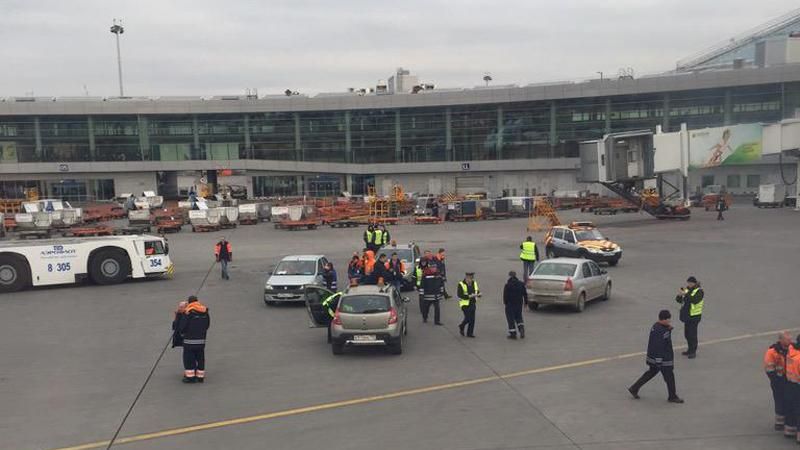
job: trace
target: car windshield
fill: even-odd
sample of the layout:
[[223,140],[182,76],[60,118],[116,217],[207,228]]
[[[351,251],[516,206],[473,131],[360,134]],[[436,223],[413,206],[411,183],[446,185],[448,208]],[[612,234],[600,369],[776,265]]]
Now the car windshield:
[[357,314],[383,313],[388,312],[391,306],[388,296],[378,295],[354,295],[343,297],[339,306],[339,310],[344,313]]
[[316,272],[316,261],[281,261],[275,270],[274,275],[314,275]]
[[538,275],[545,276],[558,276],[569,277],[574,275],[576,268],[576,264],[566,263],[557,263],[543,262],[537,266],[533,274],[534,276]]
[[576,230],[576,237],[578,241],[593,240],[605,240],[604,236],[596,229],[591,229],[587,230]]
[[386,254],[390,257],[391,253],[397,253],[398,259],[407,261],[408,262],[412,261],[412,253],[411,249],[397,249],[391,251]]

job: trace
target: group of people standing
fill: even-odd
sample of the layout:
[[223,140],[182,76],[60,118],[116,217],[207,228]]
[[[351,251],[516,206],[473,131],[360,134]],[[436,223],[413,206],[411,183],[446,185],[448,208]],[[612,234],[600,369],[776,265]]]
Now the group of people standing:
[[764,370],[769,380],[773,396],[775,417],[774,427],[775,431],[783,431],[784,437],[794,439],[800,445],[800,432],[798,428],[800,424],[800,335],[793,339],[788,330],[780,333],[776,342],[768,348],[764,355],[763,362]]

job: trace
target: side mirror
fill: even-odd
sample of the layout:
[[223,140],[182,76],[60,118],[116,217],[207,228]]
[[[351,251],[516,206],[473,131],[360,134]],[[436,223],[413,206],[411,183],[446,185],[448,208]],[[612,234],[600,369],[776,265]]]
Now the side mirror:
[[607,274],[608,272],[607,270],[603,269],[599,272],[602,274]]

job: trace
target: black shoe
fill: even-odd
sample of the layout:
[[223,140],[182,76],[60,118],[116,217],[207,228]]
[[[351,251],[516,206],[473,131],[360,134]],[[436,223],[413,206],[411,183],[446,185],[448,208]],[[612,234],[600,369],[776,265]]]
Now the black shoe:
[[423,323],[427,323],[427,318],[423,318]]
[[197,378],[196,381],[198,383],[204,383],[204,378]]
[[194,377],[186,377],[184,376],[182,380],[183,383],[194,383],[196,382],[196,378]]
[[638,395],[638,391],[633,389],[634,388],[630,387],[628,389],[629,393],[633,396],[634,399],[640,399],[640,396]]
[[520,328],[519,331],[520,338],[523,339],[525,338],[525,332],[524,328]]
[[465,325],[461,324],[457,327],[459,328],[459,332],[461,336],[465,336],[464,327],[464,326]]
[[466,335],[466,337],[471,338],[476,338],[476,336],[474,335]]
[[694,359],[696,358],[696,354],[694,353],[690,354],[688,354],[687,357],[689,359]]
[[435,325],[441,326],[445,325],[443,323],[439,322],[435,322]]
[[689,352],[688,351],[684,351],[680,353],[682,354],[681,355],[685,356],[689,355]]
[[676,396],[677,397],[669,398],[667,402],[679,404],[683,404],[684,402],[684,400]]
[[516,340],[517,338],[516,334],[509,334],[508,336],[507,334],[507,339],[511,339]]

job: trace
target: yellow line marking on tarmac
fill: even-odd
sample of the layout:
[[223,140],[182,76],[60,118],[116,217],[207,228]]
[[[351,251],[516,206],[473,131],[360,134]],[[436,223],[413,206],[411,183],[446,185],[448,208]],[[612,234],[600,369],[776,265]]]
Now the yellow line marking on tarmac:
[[[201,431],[274,419],[376,402],[422,394],[464,387],[491,382],[592,365],[644,356],[647,352],[634,352],[624,354],[520,371],[503,374],[499,376],[491,376],[418,388],[377,395],[274,412],[200,424],[119,438],[115,441],[115,445],[139,442],[180,435]],[[776,334],[784,330],[776,330],[767,332],[751,333],[732,337],[709,340],[699,344],[702,346],[736,341]],[[74,446],[58,448],[53,450],[88,450],[104,448],[110,443],[106,440]],[[678,349],[685,347],[681,345]]]

